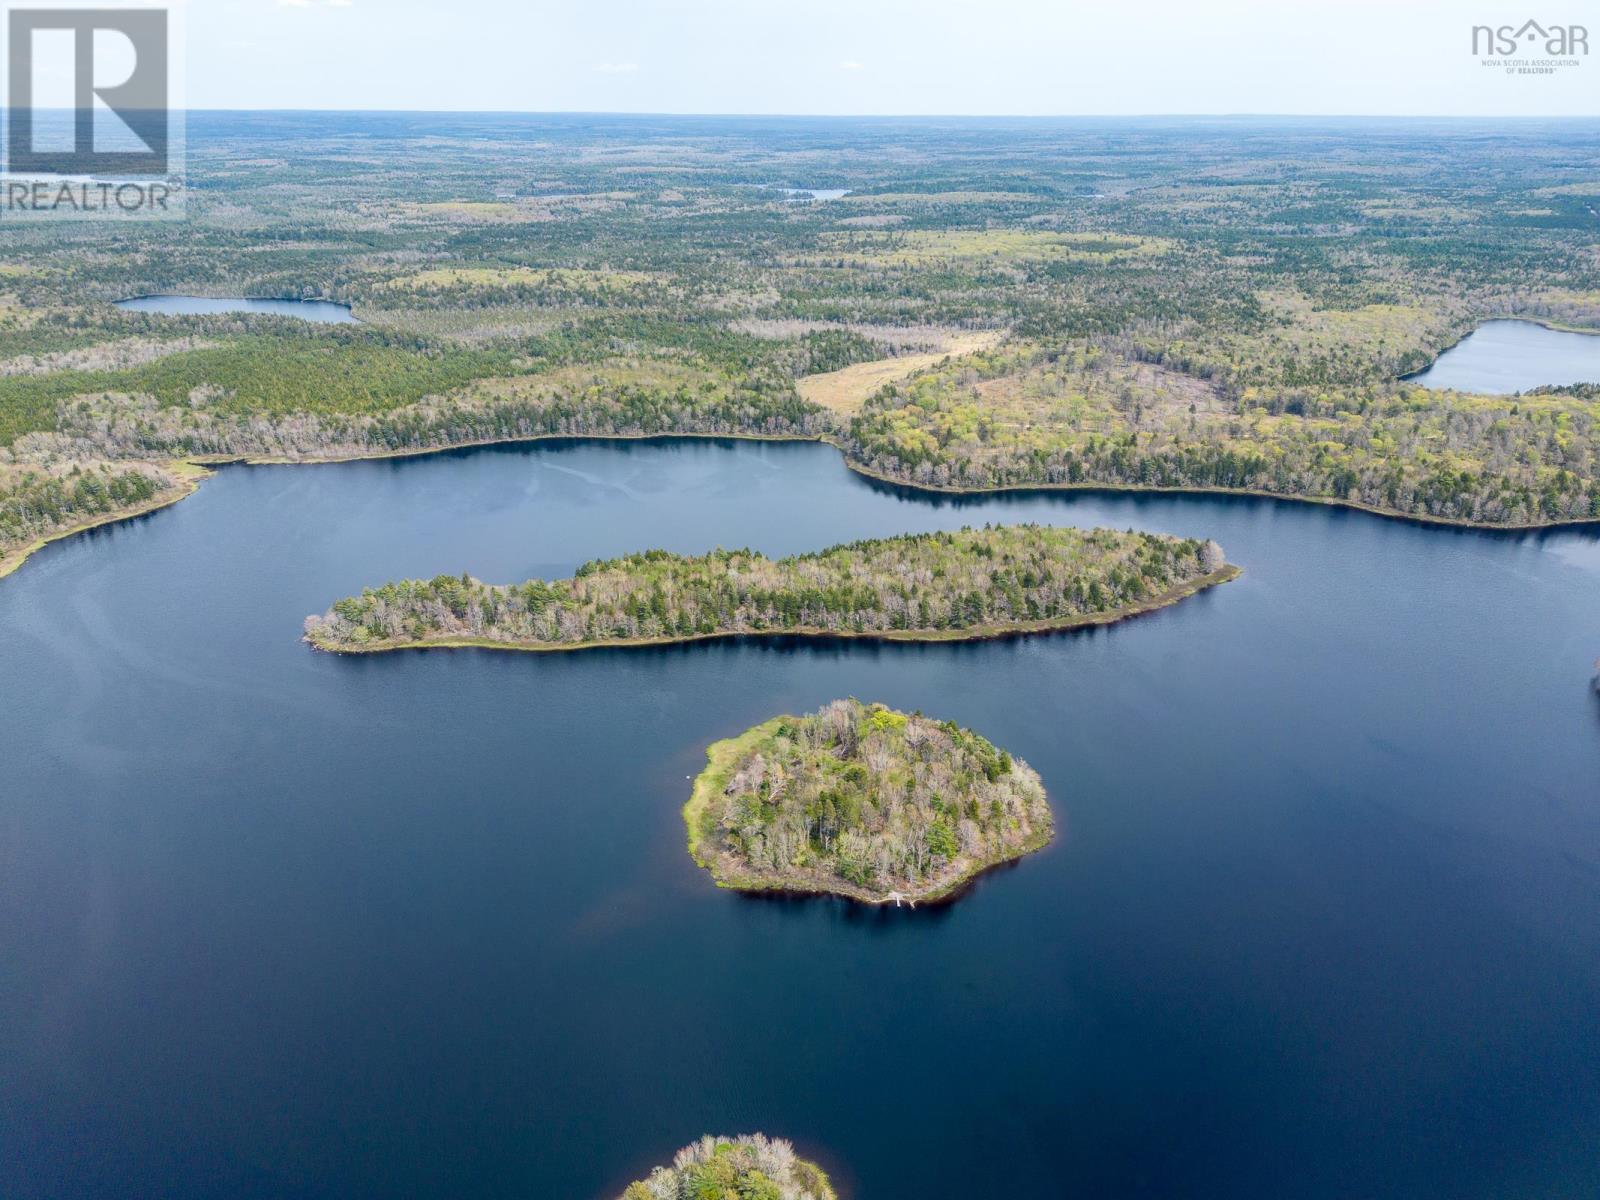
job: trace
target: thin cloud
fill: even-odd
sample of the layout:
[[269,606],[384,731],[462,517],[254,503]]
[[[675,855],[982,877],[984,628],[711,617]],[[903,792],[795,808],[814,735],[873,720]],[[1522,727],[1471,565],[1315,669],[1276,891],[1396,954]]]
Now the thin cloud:
[[838,64],[837,69],[843,71],[856,71],[864,69],[864,63],[854,60],[845,60]]
[[592,69],[596,72],[607,74],[624,74],[638,71],[639,65],[633,62],[605,62],[596,64]]

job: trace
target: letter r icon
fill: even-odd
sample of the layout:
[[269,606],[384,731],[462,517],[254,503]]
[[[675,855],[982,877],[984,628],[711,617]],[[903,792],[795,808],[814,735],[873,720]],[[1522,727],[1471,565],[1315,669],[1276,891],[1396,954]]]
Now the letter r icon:
[[[169,122],[169,14],[163,9],[34,8],[9,11],[6,168],[13,173],[159,175],[168,170]],[[97,125],[108,118],[124,127],[123,145],[130,135],[138,148],[111,148],[97,143]],[[70,125],[70,137],[47,136],[56,122],[62,135]]]

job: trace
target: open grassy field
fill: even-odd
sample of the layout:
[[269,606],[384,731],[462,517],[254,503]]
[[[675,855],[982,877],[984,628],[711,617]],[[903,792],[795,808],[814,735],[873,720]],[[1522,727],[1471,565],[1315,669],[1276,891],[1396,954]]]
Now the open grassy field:
[[1003,340],[1003,331],[951,332],[937,349],[854,364],[836,371],[802,377],[795,386],[803,398],[841,416],[848,417],[858,412],[866,400],[885,385],[900,382],[920,371],[940,365],[951,359],[993,348]]

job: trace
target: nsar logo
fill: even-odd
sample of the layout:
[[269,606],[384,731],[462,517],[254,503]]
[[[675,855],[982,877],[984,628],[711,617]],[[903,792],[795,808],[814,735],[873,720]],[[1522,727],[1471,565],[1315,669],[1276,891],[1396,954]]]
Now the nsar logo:
[[1510,23],[1498,26],[1480,25],[1472,26],[1472,54],[1482,56],[1482,65],[1503,70],[1508,74],[1550,75],[1561,69],[1578,67],[1589,52],[1587,27],[1579,24],[1546,24],[1530,19],[1519,25]]

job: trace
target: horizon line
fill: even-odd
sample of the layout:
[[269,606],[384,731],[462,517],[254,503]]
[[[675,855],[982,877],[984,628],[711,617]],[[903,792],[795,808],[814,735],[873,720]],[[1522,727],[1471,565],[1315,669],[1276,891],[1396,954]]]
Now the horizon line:
[[[841,113],[697,111],[679,110],[407,108],[192,106],[174,110],[189,113],[289,114],[555,116],[721,119],[740,120],[767,119],[798,120],[1007,120],[1030,121],[1099,120],[1384,120],[1499,121],[1577,121],[1600,120],[1600,112],[1589,114],[1433,113],[1265,112],[985,113],[917,113],[883,112]],[[74,111],[69,109],[45,109],[40,111]]]
[[[1105,121],[1128,120],[1211,121],[1431,121],[1465,122],[1600,121],[1600,112],[1586,114],[1564,113],[1289,112],[1285,111],[1064,113],[912,113],[908,112],[856,113],[602,109],[372,108],[299,106],[259,107],[229,106],[177,106],[132,110],[176,114],[311,114],[449,116],[603,117],[661,119],[665,118],[742,120],[845,121],[901,120],[910,121]],[[55,106],[16,106],[18,111],[55,114],[97,111]],[[0,102],[0,115],[12,110]]]

